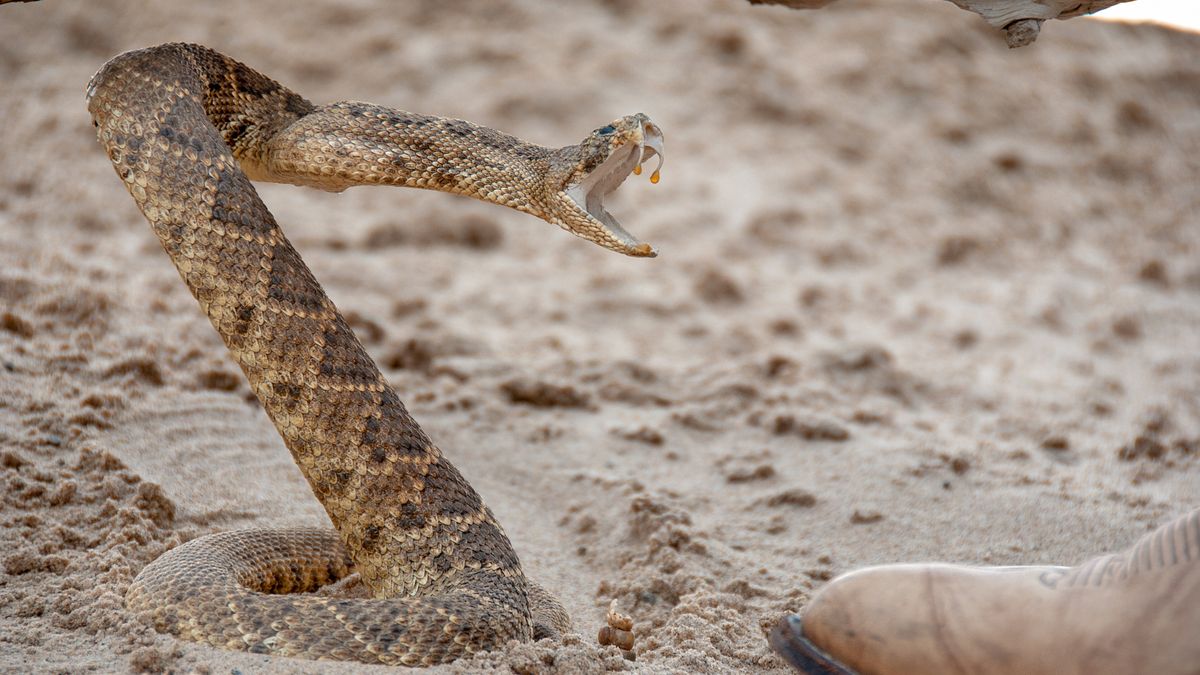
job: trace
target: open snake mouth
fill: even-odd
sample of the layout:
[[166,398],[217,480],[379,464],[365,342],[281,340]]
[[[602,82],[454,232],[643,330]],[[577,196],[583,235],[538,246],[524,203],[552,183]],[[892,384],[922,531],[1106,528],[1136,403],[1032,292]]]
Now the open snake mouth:
[[[636,132],[629,134],[629,140],[615,148],[603,162],[589,173],[582,181],[566,189],[567,195],[614,239],[621,252],[638,257],[654,257],[658,254],[653,247],[639,240],[623,228],[615,218],[604,208],[603,199],[617,189],[630,174],[638,175],[642,174],[642,163],[657,155],[658,163],[650,178],[651,183],[658,183],[663,162],[665,158],[663,135],[658,125],[639,115],[642,120]],[[597,132],[602,134],[613,127],[606,127]],[[617,248],[606,243],[601,245]]]

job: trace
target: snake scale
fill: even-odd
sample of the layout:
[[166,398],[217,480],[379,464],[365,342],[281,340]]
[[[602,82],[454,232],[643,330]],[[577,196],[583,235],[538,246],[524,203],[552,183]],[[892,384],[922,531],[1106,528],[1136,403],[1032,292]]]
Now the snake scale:
[[[555,635],[570,628],[569,616],[551,595],[526,579],[512,544],[482,499],[415,422],[259,198],[250,179],[310,186],[335,191],[362,184],[420,187],[467,195],[526,212],[618,252],[649,257],[656,252],[621,228],[600,202],[646,159],[663,154],[662,133],[643,113],[624,117],[593,131],[579,144],[556,149],[538,146],[483,126],[354,101],[318,106],[241,63],[201,45],[167,44],[117,55],[94,75],[87,90],[89,112],[114,168],[251,385],[336,529],[242,530],[198,538],[167,552],[142,570],[126,593],[126,605],[132,612],[148,614],[158,630],[222,648],[295,656],[407,665],[437,664],[515,641]],[[305,593],[357,571],[372,598],[354,600]]]

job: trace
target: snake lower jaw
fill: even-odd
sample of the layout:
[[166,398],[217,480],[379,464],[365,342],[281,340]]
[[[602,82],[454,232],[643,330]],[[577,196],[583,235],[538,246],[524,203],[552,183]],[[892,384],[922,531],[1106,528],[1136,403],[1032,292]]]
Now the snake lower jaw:
[[547,220],[578,236],[610,250],[633,257],[656,257],[658,253],[653,246],[640,240],[624,229],[610,213],[603,208],[599,197],[582,191],[576,186],[559,193],[561,201],[565,202],[564,217],[553,216]]
[[603,199],[617,189],[629,175],[640,173],[641,162],[657,154],[662,159],[663,152],[662,137],[656,126],[647,123],[656,133],[639,133],[637,139],[619,146],[597,167],[578,183],[568,187],[560,193],[568,202],[565,215],[557,219],[557,223],[565,229],[608,249],[634,257],[657,257],[657,251],[649,244],[641,241],[622,227],[615,217],[604,208]]

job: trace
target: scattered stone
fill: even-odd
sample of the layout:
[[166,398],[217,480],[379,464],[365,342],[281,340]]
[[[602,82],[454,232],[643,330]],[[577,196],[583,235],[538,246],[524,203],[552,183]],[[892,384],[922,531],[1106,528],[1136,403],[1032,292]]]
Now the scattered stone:
[[747,224],[747,232],[750,237],[769,245],[790,245],[795,241],[798,230],[803,226],[806,220],[806,214],[798,209],[786,209],[760,213],[751,217]]
[[725,593],[731,593],[746,599],[761,597],[767,597],[771,595],[770,591],[756,585],[745,579],[736,579],[724,586],[721,590]]
[[[108,421],[92,410],[88,410],[71,416],[66,420],[72,427],[91,427],[99,429],[109,429],[113,427]],[[105,417],[109,416],[105,413]]]
[[695,283],[694,288],[697,295],[707,303],[729,305],[741,303],[744,299],[744,294],[739,285],[730,277],[724,273],[715,269],[709,269],[699,276]]
[[1016,172],[1024,168],[1026,163],[1024,159],[1020,154],[1013,151],[1005,151],[993,157],[992,161],[995,166],[1004,171],[1009,173]]
[[664,436],[658,431],[647,426],[643,426],[636,429],[630,430],[613,430],[613,433],[626,440],[634,441],[657,446],[664,444]]
[[589,406],[590,400],[586,394],[577,390],[570,386],[561,386],[542,381],[523,379],[516,379],[503,383],[500,387],[501,391],[506,395],[511,403],[528,405],[543,408],[559,407],[570,408],[583,408]]
[[722,427],[714,421],[711,416],[702,416],[694,412],[678,412],[672,413],[671,419],[682,426],[698,431],[707,432],[719,431]]
[[804,307],[810,309],[817,307],[827,298],[828,294],[824,287],[817,285],[807,285],[800,293],[798,297],[799,304]]
[[825,365],[829,370],[851,372],[873,370],[890,367],[894,360],[891,354],[885,348],[874,345],[867,345],[856,347],[851,347],[841,351],[824,354]]
[[851,417],[851,421],[863,425],[870,425],[883,424],[890,421],[890,417],[887,413],[860,409],[854,412]]
[[165,383],[165,379],[159,366],[156,362],[148,358],[140,357],[133,357],[118,362],[107,369],[104,373],[104,377],[113,377],[131,375],[141,381],[154,386],[161,386]]
[[966,473],[971,467],[969,460],[961,456],[957,456],[950,459],[949,465],[954,474],[961,476]]
[[1053,435],[1044,439],[1041,444],[1042,449],[1057,452],[1062,452],[1070,449],[1069,439],[1061,435]]
[[733,27],[726,27],[707,36],[709,44],[721,55],[728,58],[738,57],[744,52],[747,46],[747,39],[741,31]]
[[957,265],[965,261],[968,256],[980,248],[980,242],[976,239],[964,236],[951,236],[942,240],[937,255],[937,263],[942,266],[950,266]]
[[768,378],[776,378],[788,372],[793,371],[796,367],[796,363],[791,359],[781,355],[773,355],[768,358],[765,367],[765,373]]
[[725,476],[727,481],[731,483],[739,483],[770,479],[777,474],[773,466],[769,464],[763,464],[750,468],[737,468],[729,470]]
[[376,322],[354,311],[349,311],[344,314],[345,320],[354,333],[360,340],[366,344],[373,344],[382,342],[386,335],[386,331]]
[[411,298],[407,299],[398,300],[393,304],[392,311],[393,318],[401,318],[424,311],[427,307],[427,300],[420,298]]
[[14,451],[6,450],[0,453],[0,466],[7,468],[17,469],[24,465],[27,462],[18,454]]
[[427,341],[417,338],[411,338],[400,347],[384,357],[381,361],[385,367],[391,369],[411,370],[421,372],[428,372],[433,363],[435,354],[434,349]]
[[80,400],[80,405],[102,411],[119,410],[124,408],[125,404],[125,400],[119,395],[112,393],[91,393]]
[[804,489],[794,488],[776,494],[769,497],[765,500],[765,504],[772,507],[785,506],[793,506],[803,508],[809,508],[815,506],[817,502],[817,498],[812,494]]
[[15,314],[7,311],[0,314],[0,328],[26,339],[33,337],[34,331],[32,324]]
[[1138,277],[1141,281],[1166,288],[1170,286],[1170,280],[1166,265],[1160,260],[1154,259],[1145,263],[1139,271]]
[[1135,100],[1130,99],[1124,101],[1117,106],[1115,117],[1118,128],[1125,133],[1131,133],[1161,129],[1162,125],[1157,116],[1141,103]]
[[363,241],[363,248],[373,250],[403,245],[409,238],[407,231],[394,223],[386,223],[370,229]]
[[763,531],[768,534],[777,535],[783,533],[788,529],[786,520],[779,514],[773,514],[767,521]]
[[851,524],[871,524],[876,523],[884,519],[884,515],[876,511],[860,512],[859,510],[855,510],[850,519]]
[[198,384],[202,388],[211,390],[231,392],[237,389],[241,381],[239,376],[224,370],[211,370],[200,374],[197,378]]
[[843,442],[850,438],[849,430],[831,421],[815,420],[816,421],[798,420],[793,416],[784,414],[776,417],[773,424],[773,432],[778,435],[789,434],[795,434],[806,440]]
[[504,233],[496,222],[487,217],[471,214],[455,219],[440,218],[435,221],[421,221],[404,225],[396,223],[384,223],[372,229],[363,240],[363,248],[376,249],[407,245],[425,247],[438,245],[459,247],[476,250],[488,250],[498,248],[503,241]]
[[647,407],[651,406],[666,407],[672,405],[672,400],[657,393],[644,386],[615,381],[602,384],[598,391],[598,395],[605,400],[616,401],[639,407]]
[[790,319],[780,318],[772,321],[768,324],[768,328],[771,333],[777,336],[784,337],[797,337],[801,336],[802,332],[798,324]]
[[1155,406],[1145,413],[1143,425],[1146,433],[1157,435],[1166,433],[1171,430],[1173,426],[1173,422],[1169,413],[1164,409]]
[[1163,457],[1167,451],[1167,446],[1153,436],[1145,435],[1140,435],[1135,438],[1134,442],[1121,447],[1118,451],[1117,455],[1120,460],[1129,461],[1144,457],[1153,460],[1157,460]]
[[1130,315],[1127,315],[1116,318],[1112,325],[1113,333],[1120,338],[1129,341],[1133,341],[1139,339],[1142,335],[1142,330],[1141,325],[1136,317]]
[[815,581],[830,581],[834,576],[834,571],[827,569],[818,568],[816,569],[808,570],[804,573]]

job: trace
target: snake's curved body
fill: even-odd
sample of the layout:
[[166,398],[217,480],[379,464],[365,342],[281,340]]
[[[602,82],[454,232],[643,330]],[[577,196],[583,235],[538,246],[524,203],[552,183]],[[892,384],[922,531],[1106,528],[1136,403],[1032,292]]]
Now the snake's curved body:
[[[300,656],[415,665],[430,664],[569,628],[569,620],[559,604],[526,579],[512,545],[477,493],[419,428],[258,197],[249,178],[339,190],[357,184],[408,185],[469,195],[528,212],[627,255],[653,255],[653,250],[624,232],[598,203],[635,165],[661,149],[661,132],[643,115],[629,116],[599,129],[577,146],[547,149],[474,124],[349,102],[319,107],[237,61],[198,45],[170,44],[120,55],[105,65],[89,84],[88,101],[98,135],[119,175],[240,367],[337,530],[246,530],[197,539],[163,555],[140,573],[125,597],[130,610],[151,614],[158,629],[220,647]],[[354,570],[375,599],[355,600],[285,593],[311,591]]]

